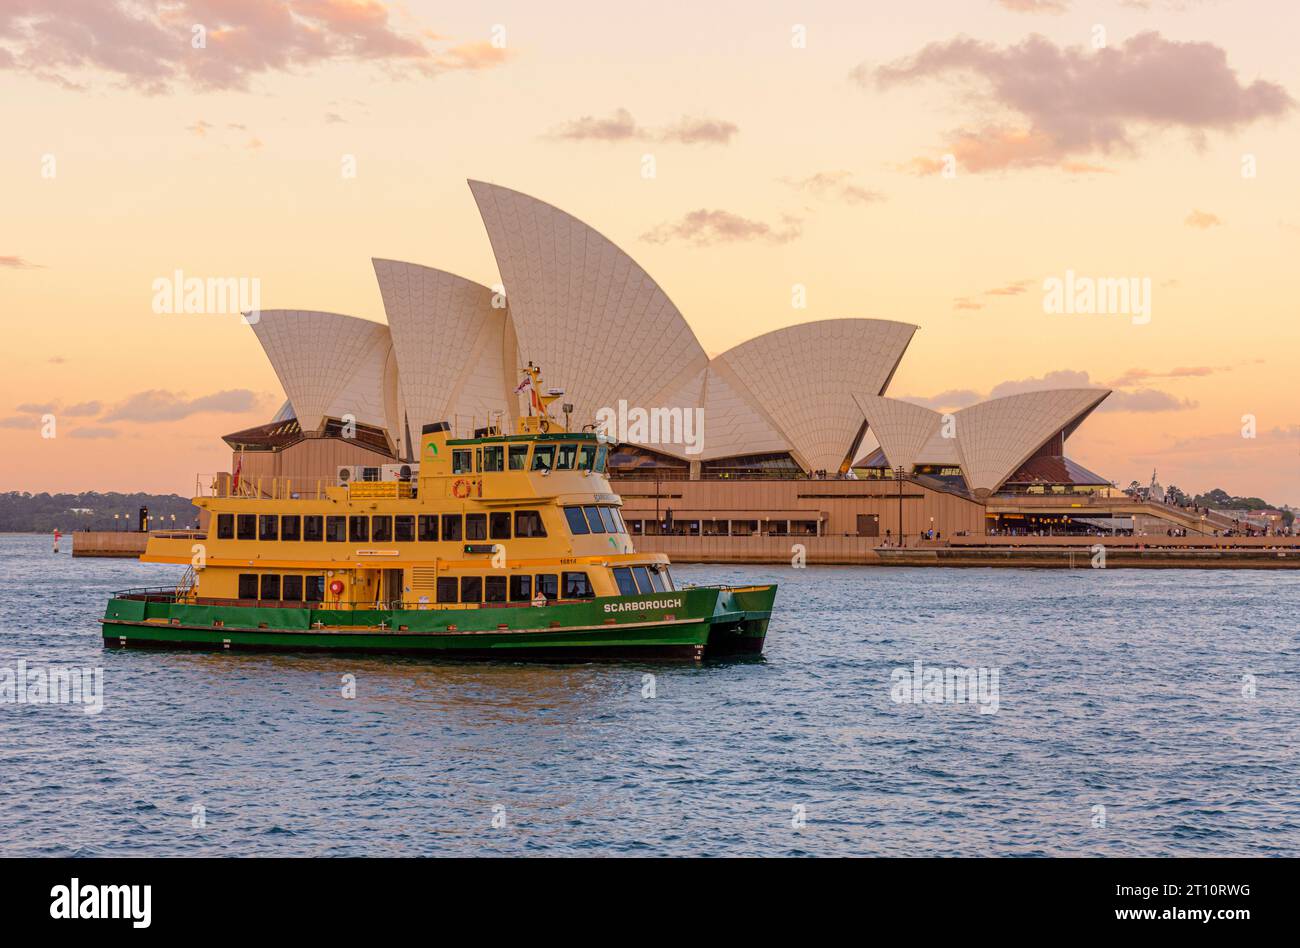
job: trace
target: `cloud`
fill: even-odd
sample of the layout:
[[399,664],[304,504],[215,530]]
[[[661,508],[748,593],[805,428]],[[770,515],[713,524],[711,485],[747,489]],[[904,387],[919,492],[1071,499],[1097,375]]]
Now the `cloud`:
[[[1022,393],[1067,388],[1096,388],[1103,387],[1092,381],[1088,372],[1076,370],[1056,370],[1039,377],[1030,377],[1002,382],[996,385],[985,395],[970,389],[951,389],[929,397],[903,396],[902,400],[936,410],[962,408],[975,403]],[[1145,388],[1135,391],[1113,390],[1108,398],[1099,405],[1098,411],[1121,412],[1156,412],[1186,410],[1197,407],[1197,402],[1178,398],[1166,392]]]
[[1021,280],[985,291],[985,295],[998,296],[1009,296],[1020,295],[1026,292],[1029,286],[1033,285],[1034,281],[1028,280]]
[[99,427],[87,426],[74,429],[69,433],[69,437],[88,439],[92,439],[113,438],[118,436],[118,432],[112,428],[104,427]]
[[801,224],[797,219],[786,217],[780,230],[764,222],[749,219],[724,210],[699,209],[688,213],[675,223],[667,222],[642,235],[641,239],[653,243],[666,243],[672,240],[687,240],[699,246],[750,241],[762,241],[778,244],[785,244],[801,235]]
[[30,262],[19,256],[13,255],[7,256],[0,256],[0,267],[15,269],[28,269],[43,268],[42,266]]
[[658,141],[682,144],[728,144],[739,131],[738,126],[731,122],[717,119],[685,117],[675,124],[665,128],[658,133]]
[[1094,387],[1088,372],[1072,370],[1056,370],[1039,377],[1029,377],[1022,379],[1005,381],[994,386],[987,397],[998,398],[1020,393],[1065,388],[1085,388]]
[[[242,0],[222,3],[217,0],[86,0],[50,5],[21,0],[8,0],[0,6],[0,68],[17,69],[43,80],[78,86],[67,74],[104,77],[147,93],[163,93],[180,84],[203,90],[247,89],[252,78],[278,73],[298,74],[317,66],[344,62],[377,64],[394,77],[435,75],[446,71],[484,69],[506,61],[506,52],[478,42],[451,45],[431,31],[400,31],[390,20],[389,5],[381,0]],[[202,45],[195,29],[202,27]]]
[[324,119],[327,124],[344,123],[347,121],[342,116],[335,112],[326,112],[324,118]]
[[959,297],[954,300],[954,309],[959,310],[980,310],[984,308],[984,304],[977,303],[965,297]]
[[1226,367],[1219,369],[1208,366],[1196,366],[1192,367],[1177,367],[1164,372],[1157,372],[1145,369],[1135,368],[1129,369],[1114,381],[1110,383],[1111,387],[1119,388],[1132,386],[1153,379],[1178,379],[1210,376],[1218,371],[1228,371]]
[[65,416],[74,417],[84,417],[98,415],[102,410],[101,402],[93,400],[72,405],[67,408],[62,410],[61,414]]
[[240,413],[252,412],[262,407],[264,401],[257,393],[243,389],[224,391],[196,398],[188,398],[181,394],[163,390],[144,391],[131,396],[103,417],[102,421],[131,421],[149,423],[179,420],[195,414],[207,412]]
[[[1042,35],[1033,35],[1017,45],[1003,47],[964,37],[929,44],[905,59],[875,68],[862,63],[850,74],[857,82],[883,89],[942,76],[974,77],[982,83],[984,105],[1000,109],[1007,118],[983,120],[977,127],[960,128],[951,135],[946,147],[966,170],[976,172],[1017,168],[1056,167],[1078,172],[1099,170],[1079,159],[1099,154],[1136,154],[1142,133],[1165,128],[1179,128],[1199,136],[1207,131],[1232,132],[1259,120],[1283,116],[1294,108],[1296,102],[1280,84],[1260,79],[1244,85],[1227,62],[1226,51],[1210,42],[1169,41],[1156,32],[1143,32],[1116,46],[1093,51],[1079,46],[1059,47]],[[928,173],[943,165],[930,158],[914,158],[909,164],[917,173]]]
[[833,172],[819,172],[802,179],[781,178],[782,182],[795,189],[811,193],[819,198],[836,200],[852,204],[866,204],[885,200],[885,194],[864,188],[851,182],[851,173],[847,171],[835,171]]
[[31,417],[21,416],[9,416],[0,418],[0,428],[9,429],[30,429],[34,430],[38,428],[40,424],[39,420]]
[[977,391],[969,389],[950,389],[929,397],[913,396],[902,396],[900,400],[935,410],[962,408],[983,400],[982,396]]
[[640,125],[626,108],[620,108],[607,117],[583,116],[551,129],[544,137],[556,141],[600,141],[605,142],[650,141],[681,144],[728,144],[739,131],[738,126],[731,122],[714,118],[683,117],[676,123],[658,130]]
[[1116,391],[1100,406],[1098,410],[1128,412],[1157,412],[1193,409],[1197,407],[1197,403],[1188,399],[1180,399],[1169,393],[1156,390],[1143,389],[1132,392],[1124,391]]
[[15,411],[22,413],[40,415],[54,413],[58,411],[58,403],[23,403],[15,406]]
[[1193,210],[1184,221],[1184,225],[1199,229],[1207,229],[1211,227],[1222,225],[1222,220],[1215,214],[1199,210]]
[[192,125],[186,127],[186,130],[191,132],[200,137],[207,137],[207,132],[215,126],[203,120],[199,120]]
[[605,118],[585,116],[570,121],[552,130],[546,137],[557,140],[582,141],[590,140],[611,142],[632,140],[642,137],[644,134],[628,110],[620,108],[612,116]]

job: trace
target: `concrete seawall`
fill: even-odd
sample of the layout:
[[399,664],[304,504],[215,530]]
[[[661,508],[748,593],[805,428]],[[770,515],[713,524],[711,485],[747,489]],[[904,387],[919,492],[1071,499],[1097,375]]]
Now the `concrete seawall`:
[[72,541],[72,556],[77,557],[109,557],[138,558],[145,550],[148,538],[148,533],[114,531],[79,531],[70,534]]
[[847,565],[935,567],[1092,568],[1094,545],[1104,547],[1106,568],[1300,569],[1300,538],[1296,538],[1034,537],[1030,538],[966,537],[902,548],[881,547],[877,538],[845,537],[709,537],[645,536],[633,538],[638,552],[664,552],[677,563],[791,564],[799,546],[806,565]]

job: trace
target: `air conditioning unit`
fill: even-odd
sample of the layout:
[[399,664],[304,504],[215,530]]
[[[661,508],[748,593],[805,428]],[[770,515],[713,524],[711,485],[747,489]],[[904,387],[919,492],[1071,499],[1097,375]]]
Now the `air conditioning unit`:
[[365,481],[372,482],[381,480],[382,469],[377,466],[351,465],[349,466],[339,466],[337,470],[336,483],[341,486],[349,484],[355,481]]
[[418,477],[418,465],[408,463],[384,464],[381,470],[381,480],[388,481],[410,482]]

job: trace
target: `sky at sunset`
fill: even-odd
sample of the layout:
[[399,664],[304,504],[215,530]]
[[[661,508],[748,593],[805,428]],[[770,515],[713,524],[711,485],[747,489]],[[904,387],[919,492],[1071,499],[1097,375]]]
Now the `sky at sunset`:
[[[712,355],[768,330],[825,317],[878,317],[920,326],[888,393],[940,409],[1044,385],[1110,387],[1116,392],[1069,440],[1070,456],[1123,485],[1158,468],[1161,482],[1300,505],[1300,55],[1300,5],[1291,0],[915,0],[911,2],[389,2],[374,0],[0,0],[0,315],[5,329],[0,384],[0,490],[145,490],[191,494],[196,477],[230,466],[220,435],[269,420],[285,397],[253,333],[237,315],[156,314],[153,281],[173,275],[259,279],[262,307],[324,310],[384,321],[372,256],[427,264],[491,285],[499,278],[466,178],[496,182],[555,204],[595,227],[634,257],[663,287]],[[1133,279],[1150,288],[1150,314],[1045,313],[1045,284],[1065,276]],[[792,306],[794,285],[806,287],[806,308]]]

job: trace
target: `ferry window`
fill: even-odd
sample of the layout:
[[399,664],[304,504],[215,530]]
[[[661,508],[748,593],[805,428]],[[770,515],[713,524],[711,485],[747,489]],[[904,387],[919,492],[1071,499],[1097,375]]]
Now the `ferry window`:
[[448,541],[458,541],[462,539],[462,519],[460,515],[454,514],[444,514],[442,517],[442,539]]
[[438,519],[438,515],[419,515],[418,522],[418,538],[420,542],[436,542],[439,538]]
[[484,469],[483,464],[483,449],[481,447],[475,449],[475,459],[474,470],[481,473]]
[[547,534],[539,512],[535,510],[517,510],[514,515],[515,519],[515,538],[545,538]]
[[282,582],[282,590],[281,599],[288,601],[301,601],[303,597],[303,577],[299,575],[284,575]]
[[598,473],[605,473],[608,450],[607,446],[602,445],[598,447],[594,470]]
[[638,594],[638,590],[630,569],[625,567],[613,569],[613,574],[621,595],[634,596]]
[[415,517],[408,515],[394,517],[394,540],[397,542],[412,542],[415,538]]
[[217,517],[217,539],[232,539],[234,536],[234,514],[219,514]]
[[274,541],[279,539],[279,523],[278,516],[274,515],[261,515],[259,518],[259,540],[264,541]]
[[465,515],[465,539],[470,541],[475,540],[482,540],[487,538],[487,519],[486,514],[481,513]]
[[532,600],[532,576],[527,574],[521,575],[516,574],[509,577],[509,597],[511,602],[527,602]]
[[674,591],[676,588],[669,569],[663,566],[657,575],[663,581],[664,587],[664,591]]
[[670,591],[664,579],[663,575],[657,570],[651,570],[650,575],[655,591],[662,592]]
[[482,591],[483,577],[477,576],[462,576],[460,582],[460,598],[463,603],[475,602],[476,603],[482,601]]
[[238,580],[238,598],[242,600],[245,599],[258,599],[258,576],[255,574],[240,574]]
[[536,592],[548,600],[554,600],[558,598],[558,578],[556,574],[538,574],[536,577]]
[[285,541],[298,541],[301,537],[301,517],[297,515],[286,515],[281,518],[281,539]]
[[554,445],[537,445],[533,454],[532,470],[536,471],[545,470],[551,470],[554,465],[554,459],[555,449]]
[[346,518],[342,516],[328,516],[326,519],[326,531],[325,538],[327,542],[344,542],[346,535]]
[[472,452],[468,449],[464,450],[454,450],[452,453],[452,474],[463,474],[472,473]]
[[618,508],[610,508],[611,513],[618,527],[618,532],[623,533],[629,532]]
[[588,506],[584,508],[590,527],[592,533],[602,533],[606,532],[605,526],[599,512],[599,508],[595,506]]
[[320,575],[306,576],[305,599],[308,602],[323,602],[325,589],[325,577]]
[[494,540],[507,540],[511,538],[511,514],[507,511],[490,513],[490,538]]
[[620,532],[611,507],[601,506],[598,509],[607,533],[616,534]]
[[458,599],[458,582],[456,577],[439,577],[437,580],[436,591],[436,601],[439,603],[455,603]]
[[303,517],[303,540],[310,542],[318,542],[322,540],[323,536],[323,517],[309,515]]
[[349,542],[367,542],[369,538],[369,518],[365,516],[361,516],[353,515],[348,518],[348,528]]
[[484,601],[490,603],[503,603],[507,601],[507,578],[503,576],[486,576],[484,580]]
[[595,454],[596,445],[589,443],[584,443],[579,448],[577,467],[582,470],[591,470]]
[[594,592],[587,574],[583,572],[575,572],[567,571],[563,573],[565,599],[582,599],[594,597]]
[[557,469],[562,470],[572,470],[575,466],[577,454],[577,445],[574,443],[562,443],[558,448],[556,463]]
[[529,447],[527,444],[515,444],[508,447],[508,458],[509,470],[514,471],[521,471],[526,469],[526,464]]
[[504,470],[504,445],[490,445],[483,448],[483,471],[488,472],[500,472]]
[[244,540],[251,540],[256,538],[256,515],[246,514],[240,514],[237,518],[237,539]]
[[371,523],[371,536],[373,541],[378,542],[392,542],[392,517],[387,515],[381,516],[373,516]]
[[655,590],[651,583],[646,566],[638,566],[633,568],[633,573],[637,581],[641,594],[647,594]]
[[260,598],[264,600],[280,600],[280,576],[273,574],[263,574],[261,577],[261,593]]
[[564,509],[571,533],[574,535],[584,535],[589,533],[589,529],[581,507],[566,507]]

